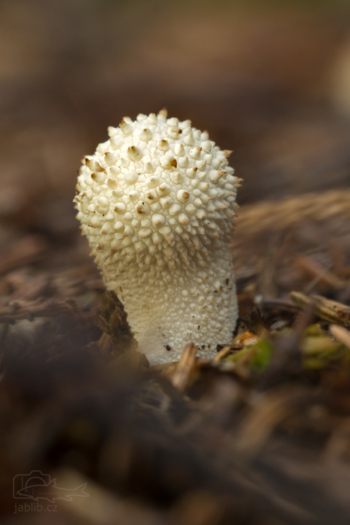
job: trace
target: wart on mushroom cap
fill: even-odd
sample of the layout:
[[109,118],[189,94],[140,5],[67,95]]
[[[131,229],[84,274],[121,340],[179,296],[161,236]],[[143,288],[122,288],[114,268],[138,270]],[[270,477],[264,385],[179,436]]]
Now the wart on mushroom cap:
[[94,155],[85,157],[79,174],[75,202],[83,232],[87,237],[107,288],[116,292],[124,304],[130,325],[139,343],[139,350],[145,352],[152,365],[178,360],[185,345],[192,340],[199,348],[199,355],[208,359],[216,354],[216,344],[230,343],[237,318],[237,301],[233,273],[231,246],[238,180],[227,160],[230,152],[223,151],[210,140],[208,134],[192,127],[190,121],[179,122],[176,118],[168,118],[163,109],[159,114],[139,115],[135,122],[125,116],[118,128],[108,128],[110,139],[98,146]]

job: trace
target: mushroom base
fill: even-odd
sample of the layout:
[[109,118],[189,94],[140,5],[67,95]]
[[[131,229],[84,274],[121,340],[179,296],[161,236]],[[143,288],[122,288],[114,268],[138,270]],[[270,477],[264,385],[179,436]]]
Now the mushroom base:
[[123,303],[128,316],[128,320],[141,352],[145,353],[151,366],[176,361],[180,358],[185,345],[191,341],[198,346],[198,356],[209,359],[217,355],[217,344],[227,344],[231,343],[238,314],[236,291],[231,257],[220,251],[216,258],[199,271],[175,272],[160,272],[155,276],[151,269],[141,268],[133,273],[133,278],[124,279],[121,275],[117,282],[109,282],[106,286],[116,292]]

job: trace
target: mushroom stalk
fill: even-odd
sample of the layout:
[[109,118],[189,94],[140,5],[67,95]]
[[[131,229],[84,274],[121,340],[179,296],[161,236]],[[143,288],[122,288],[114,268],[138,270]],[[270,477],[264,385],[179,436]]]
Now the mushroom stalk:
[[212,247],[215,252],[214,256],[204,257],[204,264],[200,269],[189,267],[176,268],[172,271],[156,271],[141,264],[134,270],[132,279],[128,274],[119,276],[118,284],[113,281],[107,284],[108,288],[114,290],[122,301],[127,312],[130,325],[139,344],[139,349],[147,355],[151,365],[178,360],[185,345],[192,340],[198,347],[200,356],[211,359],[216,352],[217,343],[230,343],[237,318],[237,302],[231,257],[222,241],[215,240]]
[[227,161],[230,152],[222,151],[209,138],[208,134],[192,127],[190,121],[180,122],[162,112],[157,115],[139,115],[135,122],[125,117],[118,128],[109,128],[110,139],[97,147],[96,154],[84,158],[78,181],[76,201],[83,232],[87,237],[107,288],[116,292],[124,304],[132,331],[152,365],[178,360],[186,343],[193,341],[197,346],[202,357],[209,358],[215,356],[217,343],[230,343],[237,318],[237,303],[232,262],[231,239],[238,181]]

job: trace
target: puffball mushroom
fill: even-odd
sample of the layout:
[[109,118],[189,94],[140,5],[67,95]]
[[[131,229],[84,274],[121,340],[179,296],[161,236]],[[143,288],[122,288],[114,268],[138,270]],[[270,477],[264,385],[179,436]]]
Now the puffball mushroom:
[[181,122],[176,118],[169,118],[163,109],[159,114],[139,115],[135,122],[126,116],[117,127],[109,127],[109,140],[98,145],[95,154],[84,157],[78,180],[75,202],[83,234],[87,237],[97,264],[101,271],[107,289],[114,291],[123,302],[131,328],[139,344],[139,350],[145,353],[151,365],[178,360],[185,345],[192,340],[197,346],[200,357],[209,358],[215,356],[217,344],[230,343],[237,318],[237,302],[232,261],[231,240],[236,204],[237,179],[227,159],[231,152],[223,151],[210,140],[208,134],[192,127],[189,120]]

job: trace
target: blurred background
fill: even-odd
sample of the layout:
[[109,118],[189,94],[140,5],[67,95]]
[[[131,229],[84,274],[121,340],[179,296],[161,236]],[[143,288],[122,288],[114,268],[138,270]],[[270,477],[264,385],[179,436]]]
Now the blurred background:
[[53,235],[66,235],[76,229],[71,201],[81,157],[94,151],[97,144],[107,138],[107,125],[117,125],[122,117],[158,111],[165,106],[170,114],[181,119],[190,118],[196,127],[209,130],[212,138],[223,148],[235,150],[232,159],[237,175],[245,179],[239,197],[241,204],[311,191],[347,186],[349,182],[350,96],[350,6],[347,0],[318,1],[218,0],[178,0],[174,2],[158,0],[0,0],[0,214],[5,222],[35,229],[49,228]]

